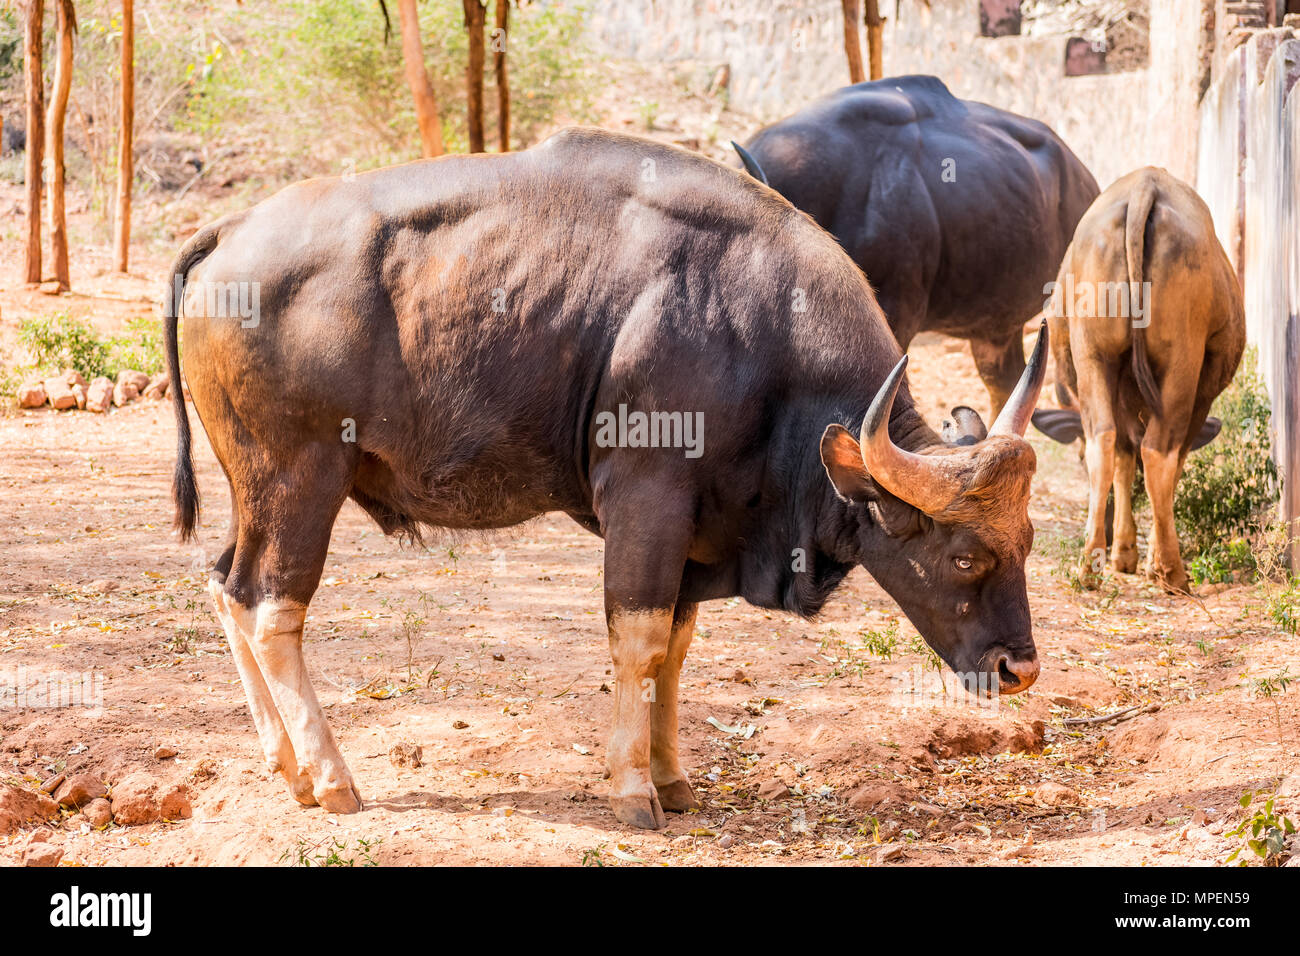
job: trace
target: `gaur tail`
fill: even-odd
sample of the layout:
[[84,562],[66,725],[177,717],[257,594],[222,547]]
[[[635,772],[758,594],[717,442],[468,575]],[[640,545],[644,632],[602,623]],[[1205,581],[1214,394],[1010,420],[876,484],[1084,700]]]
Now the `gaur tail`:
[[1130,317],[1134,312],[1133,304],[1141,302],[1145,308],[1142,327],[1135,323],[1132,332],[1132,369],[1140,394],[1154,416],[1162,416],[1162,404],[1159,389],[1147,355],[1146,326],[1152,319],[1150,296],[1143,295],[1144,259],[1145,252],[1144,243],[1147,222],[1156,199],[1156,184],[1152,178],[1143,176],[1136,192],[1130,199],[1127,209],[1125,240],[1129,286]]
[[175,505],[174,527],[183,542],[194,538],[200,508],[200,500],[193,467],[191,447],[191,430],[186,408],[179,353],[178,327],[186,278],[189,269],[208,255],[217,244],[220,223],[214,223],[199,231],[182,248],[169,274],[169,284],[164,296],[164,333],[168,372],[177,426],[177,457],[173,479],[173,498]]

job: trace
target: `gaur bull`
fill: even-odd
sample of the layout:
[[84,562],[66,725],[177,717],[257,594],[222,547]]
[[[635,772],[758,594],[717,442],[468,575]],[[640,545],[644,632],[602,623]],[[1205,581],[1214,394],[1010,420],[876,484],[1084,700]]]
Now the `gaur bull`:
[[1117,572],[1134,573],[1138,564],[1132,493],[1139,450],[1153,517],[1145,571],[1168,591],[1186,591],[1187,580],[1174,523],[1173,498],[1187,453],[1212,439],[1220,423],[1206,417],[1213,401],[1233,379],[1245,345],[1244,309],[1236,275],[1214,232],[1210,211],[1194,190],[1162,169],[1147,167],[1124,176],[1100,195],[1083,217],[1062,262],[1047,310],[1059,385],[1078,412],[1045,410],[1034,415],[1035,424],[1048,435],[1066,443],[1082,436],[1090,487],[1085,549],[1081,566],[1085,582],[1095,583],[1107,551],[1106,502],[1113,483],[1114,527],[1109,563]]
[[[559,510],[604,539],[604,604],[616,682],[607,758],[614,814],[624,823],[653,829],[697,803],[676,749],[678,679],[700,601],[740,596],[759,606],[813,616],[854,565],[864,564],[945,662],[993,694],[1023,691],[1039,674],[1023,569],[1034,536],[1026,509],[1036,457],[1023,436],[1045,373],[1046,332],[1015,393],[991,428],[964,414],[959,443],[946,444],[921,420],[904,379],[905,362],[865,278],[832,238],[772,190],[712,160],[652,142],[595,130],[568,130],[523,153],[486,157],[450,157],[289,187],[254,207],[204,227],[181,250],[170,278],[184,321],[184,368],[195,409],[230,483],[233,522],[209,583],[267,759],[300,803],[352,813],[362,802],[308,679],[301,649],[305,614],[322,572],[334,520],[350,497],[387,533],[418,539],[426,528],[494,529]],[[184,539],[195,534],[198,505],[185,403],[177,387],[176,522]],[[659,416],[660,434],[676,412],[704,429],[690,448],[632,438],[632,415]],[[258,316],[212,306],[209,291],[256,283]],[[165,330],[170,373],[180,377],[175,308]]]
[[967,340],[996,415],[1024,370],[1023,325],[1042,309],[1042,287],[1053,278],[1079,219],[1099,192],[1094,178],[1070,150],[1045,124],[977,102],[956,99],[939,79],[931,76],[906,76],[852,85],[825,96],[796,114],[758,131],[739,152],[746,167],[831,232],[867,276],[897,340],[905,350],[918,331],[935,331]]

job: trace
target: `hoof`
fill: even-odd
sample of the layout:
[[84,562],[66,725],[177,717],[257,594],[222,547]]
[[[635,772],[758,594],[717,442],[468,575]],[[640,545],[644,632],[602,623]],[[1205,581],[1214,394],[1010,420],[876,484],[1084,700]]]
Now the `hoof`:
[[654,795],[648,796],[635,795],[623,797],[611,797],[610,801],[615,817],[623,824],[641,829],[658,830],[666,826],[666,819],[658,797]]
[[669,783],[655,786],[660,804],[664,811],[681,813],[694,809],[699,809],[701,805],[688,782],[682,778]]
[[1136,549],[1127,549],[1112,556],[1111,565],[1112,569],[1117,572],[1127,574],[1136,574],[1138,566],[1138,557]]
[[305,774],[300,774],[296,778],[288,779],[289,788],[294,799],[302,805],[307,807],[316,806],[318,802],[313,790],[313,784],[309,776]]
[[1188,578],[1184,570],[1180,568],[1175,571],[1154,570],[1148,572],[1148,576],[1165,591],[1172,594],[1188,593]]
[[342,788],[316,794],[316,800],[322,808],[331,813],[348,814],[359,812],[362,807],[362,800],[354,785]]

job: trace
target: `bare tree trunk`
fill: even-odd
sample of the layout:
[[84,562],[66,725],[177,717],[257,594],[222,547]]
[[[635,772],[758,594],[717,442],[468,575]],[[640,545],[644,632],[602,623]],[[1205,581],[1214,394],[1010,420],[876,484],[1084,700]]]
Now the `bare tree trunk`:
[[438,103],[425,66],[420,35],[416,0],[398,0],[406,78],[412,93],[422,142],[423,156],[427,158],[439,156],[445,152]]
[[468,32],[467,103],[469,152],[483,152],[485,148],[483,113],[483,79],[485,64],[484,32],[486,17],[486,8],[482,0],[463,0],[466,28]]
[[72,0],[55,0],[57,10],[58,56],[52,92],[47,114],[45,151],[48,159],[50,175],[47,197],[54,274],[60,291],[67,291],[70,287],[70,276],[65,201],[64,131],[73,67],[73,36],[76,30],[76,20]]
[[510,99],[507,69],[507,43],[509,8],[509,0],[496,0],[495,13],[495,29],[493,33],[494,68],[498,102],[498,135],[500,152],[508,152],[510,148]]
[[879,12],[879,5],[878,0],[865,0],[865,14],[864,19],[867,29],[867,42],[869,61],[870,79],[875,80],[881,79],[883,75],[883,27],[884,21]]
[[26,144],[25,167],[27,242],[25,254],[25,274],[27,283],[41,282],[41,192],[43,168],[44,120],[44,100],[42,50],[44,0],[27,0],[24,52],[26,91]]
[[862,83],[865,78],[860,37],[858,24],[861,8],[860,0],[841,0],[842,4],[844,42],[844,46],[849,68],[850,84]]
[[116,212],[113,257],[115,271],[127,272],[131,222],[130,224],[133,171],[134,73],[133,67],[134,35],[133,0],[123,0],[123,22],[121,42],[120,121],[118,157],[118,180],[115,206]]

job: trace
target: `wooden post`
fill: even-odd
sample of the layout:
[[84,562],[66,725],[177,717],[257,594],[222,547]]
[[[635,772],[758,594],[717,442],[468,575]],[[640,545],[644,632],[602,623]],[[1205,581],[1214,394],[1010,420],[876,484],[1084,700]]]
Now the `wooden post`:
[[482,0],[463,0],[466,28],[468,32],[468,57],[466,77],[467,89],[467,121],[470,152],[483,152],[485,148],[483,113],[483,79],[485,64],[484,32],[486,17],[486,8]]
[[42,251],[41,228],[44,127],[44,99],[42,53],[44,0],[27,0],[24,48],[26,95],[26,139],[25,172],[27,230],[27,241],[25,253],[25,276],[28,283],[39,283],[41,279],[41,257]]
[[883,75],[883,27],[884,21],[879,12],[879,0],[865,0],[865,10],[864,19],[867,29],[867,42],[869,61],[870,80],[880,80]]
[[510,100],[507,70],[507,42],[509,7],[509,0],[496,0],[495,13],[495,27],[492,44],[494,55],[494,68],[498,105],[498,135],[500,152],[508,152],[510,148]]
[[445,152],[437,100],[425,66],[420,35],[416,0],[400,0],[399,7],[403,52],[406,78],[412,93],[422,142],[422,155],[427,158],[439,156]]
[[128,266],[133,165],[134,78],[133,63],[134,34],[133,23],[133,0],[123,0],[123,13],[121,47],[120,118],[118,160],[118,180],[115,207],[115,229],[113,254],[114,270],[126,273]]
[[860,0],[842,0],[843,41],[848,64],[851,85],[863,82],[865,78],[859,29]]
[[59,291],[67,291],[70,287],[70,275],[65,203],[64,129],[73,68],[73,35],[76,29],[75,12],[71,0],[55,0],[57,17],[58,55],[51,99],[48,107],[45,150],[50,174],[47,194],[53,265]]

